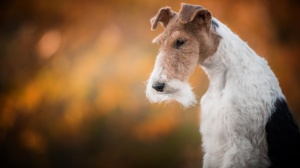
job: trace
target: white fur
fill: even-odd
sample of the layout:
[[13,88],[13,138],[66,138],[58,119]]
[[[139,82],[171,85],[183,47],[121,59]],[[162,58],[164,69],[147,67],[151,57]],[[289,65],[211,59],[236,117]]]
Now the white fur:
[[[196,104],[196,99],[191,87],[190,86],[187,82],[183,82],[179,80],[175,79],[168,79],[166,75],[164,74],[164,70],[162,65],[161,58],[163,55],[162,51],[157,56],[155,64],[154,69],[147,84],[146,93],[147,98],[153,103],[158,102],[175,100],[181,103],[184,107],[188,107],[194,104]],[[155,91],[152,87],[153,83],[157,82],[161,82],[165,83],[165,87],[163,92],[159,92]]]
[[208,90],[201,100],[201,130],[203,142],[204,156],[204,168],[243,168],[241,167],[254,168],[267,167],[269,164],[267,153],[267,145],[265,131],[265,126],[270,115],[274,102],[278,97],[284,98],[276,78],[265,60],[257,55],[252,49],[228,28],[220,22],[215,19],[219,26],[216,31],[222,38],[217,51],[214,55],[205,60],[202,67],[208,75],[210,82]]
[[150,82],[148,82],[146,91],[146,95],[149,100],[153,103],[165,101],[167,102],[173,100],[175,100],[179,102],[186,108],[192,105],[196,104],[196,99],[194,94],[189,84],[185,82],[182,82],[178,80],[172,80],[166,83],[166,85],[167,89],[163,92],[161,93],[154,90],[151,86],[152,86]]

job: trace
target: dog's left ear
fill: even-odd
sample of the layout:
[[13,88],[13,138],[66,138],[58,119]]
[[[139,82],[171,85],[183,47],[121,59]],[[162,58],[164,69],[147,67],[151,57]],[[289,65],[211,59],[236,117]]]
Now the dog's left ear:
[[210,25],[212,16],[211,17],[211,13],[206,9],[200,6],[187,4],[183,3],[181,5],[181,9],[179,13],[179,19],[183,24],[193,21],[195,21],[199,26],[204,25]]

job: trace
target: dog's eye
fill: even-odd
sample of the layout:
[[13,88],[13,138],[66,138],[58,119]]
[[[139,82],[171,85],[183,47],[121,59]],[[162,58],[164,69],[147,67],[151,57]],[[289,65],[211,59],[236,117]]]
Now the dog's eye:
[[183,45],[185,42],[184,40],[178,39],[177,39],[175,43],[175,48],[178,49],[179,49],[179,47]]

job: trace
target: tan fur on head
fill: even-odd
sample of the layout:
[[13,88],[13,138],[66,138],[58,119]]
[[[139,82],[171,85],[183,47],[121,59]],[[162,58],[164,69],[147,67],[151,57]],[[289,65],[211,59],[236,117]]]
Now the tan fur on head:
[[[207,57],[213,54],[216,50],[218,46],[220,37],[211,28],[211,13],[206,9],[200,6],[186,4],[182,3],[179,14],[173,11],[168,7],[161,8],[155,16],[151,19],[152,27],[150,28],[155,29],[158,23],[160,21],[165,29],[163,33],[162,33],[153,40],[153,42],[157,43],[161,46],[160,48],[161,52],[165,53],[161,59],[163,63],[165,74],[170,78],[174,78],[178,79],[182,81],[186,81],[189,75],[193,70],[196,65],[203,62]],[[178,40],[186,43],[176,49],[174,47]]]
[[[212,17],[210,12],[206,9],[200,6],[183,4],[179,14],[173,11],[168,7],[161,8],[155,16],[151,20],[151,30],[155,29],[159,21],[165,29],[163,32],[152,41],[160,45],[160,51],[157,57],[154,70],[151,75],[147,89],[147,95],[154,100],[162,95],[166,96],[170,98],[179,97],[177,93],[181,93],[179,95],[190,92],[187,82],[190,75],[198,64],[202,64],[204,60],[215,53],[219,44],[220,38],[212,27],[211,22]],[[164,83],[164,89],[159,91],[160,96],[152,87],[156,83]],[[177,85],[172,85],[175,83],[182,83]],[[181,90],[184,88],[188,89],[185,91]],[[188,100],[194,100],[192,97]],[[173,97],[170,95],[177,95]]]

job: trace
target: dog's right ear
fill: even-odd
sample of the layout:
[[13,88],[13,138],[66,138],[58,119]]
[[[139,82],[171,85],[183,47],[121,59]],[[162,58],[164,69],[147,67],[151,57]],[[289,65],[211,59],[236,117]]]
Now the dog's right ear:
[[186,24],[186,23],[194,21],[199,25],[211,26],[210,25],[212,16],[210,12],[206,9],[201,6],[188,4],[182,3],[180,12],[179,13],[179,19],[182,23]]
[[176,13],[172,11],[170,7],[163,7],[165,8],[161,8],[155,16],[150,20],[151,24],[151,30],[153,30],[157,27],[158,21],[159,23],[160,21],[165,29],[171,19],[172,18],[176,15]]

